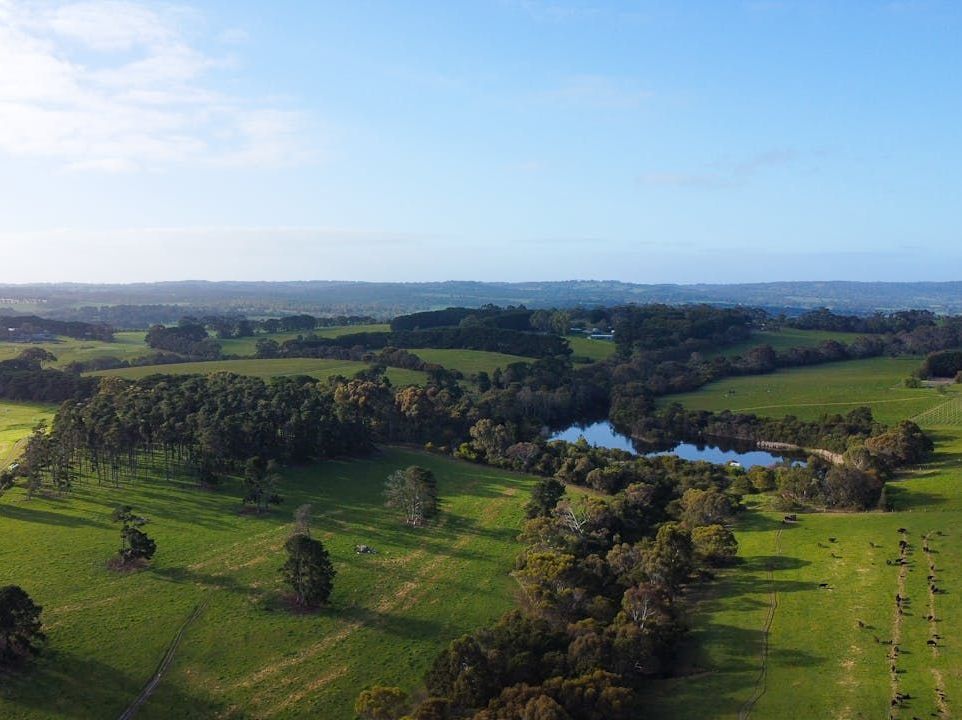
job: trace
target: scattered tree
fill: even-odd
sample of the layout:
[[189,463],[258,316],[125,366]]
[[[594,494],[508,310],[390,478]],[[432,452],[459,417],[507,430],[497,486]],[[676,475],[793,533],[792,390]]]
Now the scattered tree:
[[37,605],[22,588],[14,584],[0,588],[0,664],[9,665],[29,655],[36,654],[39,650],[39,644],[45,639],[40,618],[43,607]]
[[278,464],[273,460],[266,461],[259,456],[250,458],[245,465],[244,476],[246,491],[243,502],[254,506],[259,514],[265,512],[271,504],[280,504],[283,500],[277,492],[277,486],[280,479]]
[[525,507],[526,517],[531,518],[551,515],[559,501],[565,493],[565,485],[555,478],[545,478],[538,481],[533,490],[531,499]]
[[439,505],[436,481],[431,470],[418,466],[410,466],[404,470],[397,470],[388,477],[385,487],[386,505],[402,511],[408,524],[418,527],[437,514]]
[[123,563],[128,564],[140,560],[150,560],[156,552],[156,542],[139,528],[148,522],[146,518],[136,515],[130,505],[123,505],[116,508],[113,513],[112,518],[114,522],[122,523],[121,536],[121,546],[117,553]]
[[329,554],[321,541],[302,534],[295,534],[288,539],[285,546],[289,557],[280,570],[284,579],[294,592],[298,603],[304,606],[314,606],[327,602],[333,589],[333,582],[336,572],[330,560]]

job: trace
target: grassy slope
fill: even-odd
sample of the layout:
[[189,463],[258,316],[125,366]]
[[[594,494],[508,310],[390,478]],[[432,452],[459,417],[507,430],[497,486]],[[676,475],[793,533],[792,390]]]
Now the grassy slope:
[[[821,514],[802,515],[798,525],[783,525],[780,514],[761,510],[744,514],[736,527],[742,564],[724,572],[694,613],[694,631],[689,666],[692,675],[657,683],[650,698],[653,716],[671,719],[692,717],[737,718],[757,686],[765,689],[749,716],[753,718],[887,718],[894,689],[914,697],[896,714],[896,718],[927,717],[938,711],[937,686],[945,690],[950,713],[962,695],[962,524],[962,420],[950,425],[926,427],[937,438],[937,454],[933,461],[888,485],[897,513]],[[804,416],[815,413],[810,403],[836,402],[842,377],[847,378],[851,396],[871,398],[904,372],[903,362],[891,360],[852,364],[851,375],[837,367],[801,386],[789,383],[775,392],[786,403],[778,412]],[[899,587],[898,568],[884,562],[897,556],[900,527],[907,528],[913,551],[903,590]],[[930,597],[927,586],[928,560],[922,550],[922,533],[943,532],[930,540],[938,585],[948,592]],[[758,685],[764,628],[775,591],[777,604],[769,638],[767,677]],[[896,681],[890,671],[889,646],[876,643],[873,634],[886,641],[896,634],[900,634]],[[894,597],[898,591],[912,601],[898,626]],[[936,651],[925,643],[934,631],[944,637]],[[941,397],[930,391],[934,402],[957,404],[955,396]],[[915,403],[892,403],[908,416]],[[938,623],[927,622],[933,601]],[[889,409],[885,420],[897,420],[897,410]],[[770,383],[770,376],[753,378],[756,384]],[[872,627],[859,629],[858,619]]]
[[[91,373],[96,376],[116,376],[131,379],[141,378],[154,374],[207,374],[217,372],[228,372],[265,378],[295,375],[307,375],[323,379],[335,375],[351,376],[370,366],[365,362],[304,358],[261,360],[253,359],[181,363],[165,365],[122,368]],[[420,372],[395,368],[388,368],[387,375],[396,386],[400,386],[424,382],[424,374]]]
[[87,341],[68,338],[62,338],[60,342],[31,344],[0,342],[0,361],[15,357],[28,347],[41,347],[49,351],[59,359],[53,367],[60,367],[72,361],[82,361],[105,357],[116,357],[122,359],[129,359],[146,355],[153,351],[144,344],[144,332],[124,332],[115,334],[115,342]]
[[[520,476],[392,448],[371,460],[325,463],[288,472],[283,482],[284,506],[261,519],[237,514],[239,488],[233,484],[214,494],[153,479],[118,491],[85,484],[67,499],[26,499],[18,489],[0,499],[0,579],[22,583],[43,607],[49,646],[32,671],[0,687],[0,718],[115,718],[148,678],[180,625],[200,601],[209,604],[184,638],[171,669],[139,718],[274,717],[347,718],[357,691],[376,681],[413,688],[443,643],[493,619],[513,604],[514,585],[508,574],[518,549],[515,539],[530,481]],[[325,539],[339,573],[331,607],[316,614],[293,614],[283,609],[277,572],[292,510],[305,501],[313,504],[315,534]],[[444,504],[439,526],[420,530],[407,529],[382,503],[383,479],[393,470],[416,462],[435,470]],[[125,576],[108,573],[103,563],[116,547],[118,531],[106,518],[121,499],[151,518],[148,532],[157,539],[159,551],[149,570]],[[352,552],[355,543],[371,543],[380,553],[361,556]]]
[[410,349],[411,352],[427,362],[439,364],[448,369],[460,371],[466,375],[476,374],[482,370],[490,375],[498,367],[503,368],[512,363],[519,362],[532,362],[533,358],[494,352],[475,350],[451,349]]
[[615,342],[604,340],[595,340],[582,336],[568,335],[567,339],[575,357],[587,357],[594,361],[606,359],[615,353],[616,347]]
[[778,371],[767,375],[730,378],[711,384],[692,392],[663,397],[662,403],[677,402],[694,409],[718,410],[729,409],[776,417],[792,414],[804,419],[815,419],[827,412],[843,413],[861,405],[869,406],[880,420],[888,423],[912,416],[944,403],[947,399],[931,388],[905,389],[901,383],[919,365],[920,360],[912,358],[874,358],[869,360],[852,361]]
[[312,333],[320,337],[337,337],[343,335],[364,332],[389,332],[390,326],[386,324],[370,324],[368,325],[342,326],[317,329],[309,332],[301,332],[279,333],[266,335],[262,334],[251,337],[220,340],[215,339],[222,347],[222,352],[227,355],[251,356],[255,354],[257,341],[261,339],[272,339],[280,343],[301,336],[305,336]]
[[705,353],[706,358],[721,355],[730,357],[736,355],[742,355],[753,348],[764,345],[769,345],[777,350],[784,350],[795,347],[815,346],[827,340],[834,340],[844,343],[849,343],[860,335],[857,333],[836,332],[817,330],[805,330],[790,328],[785,328],[778,330],[754,332],[748,340],[733,345],[715,353]]
[[17,442],[29,435],[34,426],[41,420],[51,420],[55,409],[51,406],[3,401],[0,404],[0,469],[6,468],[18,453]]

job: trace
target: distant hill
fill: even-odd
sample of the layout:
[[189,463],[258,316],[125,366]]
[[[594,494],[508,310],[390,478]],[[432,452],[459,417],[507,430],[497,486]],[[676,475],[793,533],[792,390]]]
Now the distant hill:
[[516,283],[459,281],[412,283],[316,281],[298,282],[222,282],[190,281],[124,284],[56,284],[0,285],[0,298],[17,298],[14,302],[7,300],[5,310],[17,311],[19,304],[30,305],[30,312],[63,319],[111,322],[111,316],[123,311],[117,306],[155,306],[156,313],[168,319],[185,311],[196,313],[230,311],[249,315],[303,312],[316,314],[361,313],[386,318],[403,313],[454,306],[525,305],[530,308],[584,306],[658,302],[681,303],[741,304],[792,314],[816,307],[826,307],[840,312],[857,313],[915,308],[932,310],[938,313],[962,313],[962,282],[868,282],[831,281],[677,285],[574,280],[559,282],[530,282]]

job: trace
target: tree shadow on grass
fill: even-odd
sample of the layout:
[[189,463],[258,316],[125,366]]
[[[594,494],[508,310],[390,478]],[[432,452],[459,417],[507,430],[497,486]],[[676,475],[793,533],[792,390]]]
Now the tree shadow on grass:
[[890,482],[885,485],[888,500],[894,511],[906,511],[930,509],[935,509],[941,505],[945,505],[947,501],[945,497],[937,494],[920,491],[897,482]]
[[30,504],[37,501],[26,501],[18,504],[8,503],[0,504],[0,517],[24,522],[54,525],[64,527],[108,527],[107,522],[99,522],[80,516],[42,509]]
[[[59,650],[49,644],[40,655],[21,669],[0,676],[0,695],[6,703],[43,716],[84,720],[96,717],[117,717],[138,695],[150,678],[150,674],[140,677],[133,677],[124,671],[124,658],[117,657],[117,668],[97,660]],[[215,717],[226,710],[226,706],[188,693],[181,687],[172,684],[166,675],[161,681],[155,694],[163,692],[166,717]],[[138,715],[149,714],[153,700],[148,699]],[[232,714],[232,718],[243,719],[244,715]],[[165,716],[158,711],[157,716]]]

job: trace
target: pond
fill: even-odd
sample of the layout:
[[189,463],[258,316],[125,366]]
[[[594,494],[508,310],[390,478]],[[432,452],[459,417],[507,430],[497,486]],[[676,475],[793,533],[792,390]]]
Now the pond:
[[700,460],[720,464],[735,462],[746,468],[757,465],[768,466],[777,464],[784,461],[785,457],[761,450],[746,448],[723,448],[715,445],[680,442],[670,449],[655,451],[645,448],[644,444],[637,442],[627,435],[618,432],[610,422],[603,421],[585,425],[574,425],[562,431],[554,433],[548,439],[575,442],[582,436],[591,445],[627,451],[639,455],[651,456],[664,455],[675,455],[683,459],[694,461]]

